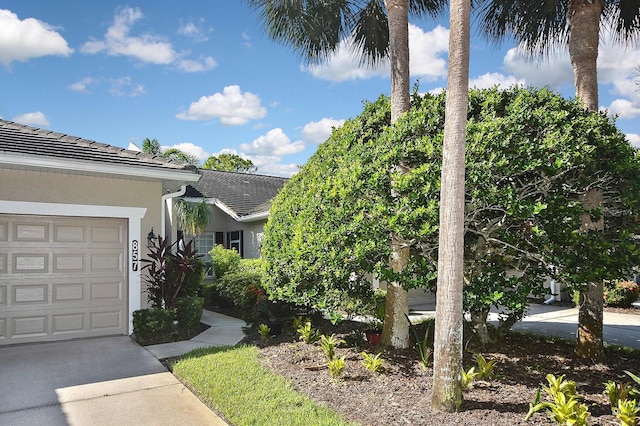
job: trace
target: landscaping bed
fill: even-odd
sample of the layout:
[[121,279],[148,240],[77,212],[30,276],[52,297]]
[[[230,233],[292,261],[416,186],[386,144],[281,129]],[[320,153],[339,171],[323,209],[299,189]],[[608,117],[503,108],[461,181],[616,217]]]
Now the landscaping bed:
[[[453,414],[433,412],[430,407],[432,368],[423,369],[419,364],[419,358],[415,350],[382,350],[386,371],[381,374],[372,374],[361,365],[361,351],[376,352],[381,351],[364,343],[362,347],[337,347],[336,357],[345,356],[347,367],[337,382],[331,380],[319,342],[309,345],[299,341],[296,333],[289,329],[280,336],[263,341],[255,329],[250,329],[245,342],[260,347],[260,360],[266,369],[290,380],[296,390],[322,405],[329,406],[349,420],[362,425],[446,425],[455,424],[518,425],[553,424],[544,413],[535,414],[529,421],[523,420],[538,389],[544,382],[547,374],[563,375],[576,382],[578,393],[591,412],[590,425],[611,425],[620,423],[612,414],[603,384],[609,380],[619,381],[631,381],[624,370],[637,373],[640,368],[640,353],[607,347],[604,363],[593,363],[577,359],[573,355],[573,342],[516,333],[510,333],[498,350],[483,352],[487,360],[498,360],[495,368],[496,378],[491,381],[477,381],[471,390],[465,391],[463,412]],[[334,334],[345,339],[358,323],[343,322],[337,328],[327,321],[314,319],[314,326],[327,335]],[[465,353],[464,367],[468,369],[475,364],[473,354]]]

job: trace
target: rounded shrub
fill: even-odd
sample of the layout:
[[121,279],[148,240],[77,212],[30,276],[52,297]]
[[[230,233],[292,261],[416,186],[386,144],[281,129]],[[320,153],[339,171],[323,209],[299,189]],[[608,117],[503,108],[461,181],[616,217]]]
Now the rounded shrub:
[[629,308],[633,305],[631,304],[636,301],[640,295],[640,286],[633,281],[617,281],[613,282],[605,283],[604,298],[604,305],[612,307]]

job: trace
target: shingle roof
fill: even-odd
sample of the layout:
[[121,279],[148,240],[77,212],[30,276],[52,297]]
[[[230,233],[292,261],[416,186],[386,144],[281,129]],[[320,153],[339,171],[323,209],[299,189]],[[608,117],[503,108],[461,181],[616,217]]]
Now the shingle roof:
[[194,167],[169,161],[161,157],[149,155],[81,138],[32,127],[13,122],[0,119],[0,155],[9,154],[27,157],[43,157],[86,162],[96,162],[117,165],[169,170],[187,170]]
[[184,197],[201,198],[216,198],[240,217],[269,211],[271,199],[275,197],[288,179],[279,177],[254,174],[227,172],[202,169],[200,181],[189,185]]

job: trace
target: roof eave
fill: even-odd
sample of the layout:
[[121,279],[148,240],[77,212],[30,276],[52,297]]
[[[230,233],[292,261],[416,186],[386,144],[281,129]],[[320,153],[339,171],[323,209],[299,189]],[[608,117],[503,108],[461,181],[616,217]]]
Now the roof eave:
[[30,168],[48,169],[88,173],[93,174],[114,175],[124,177],[132,177],[189,182],[196,182],[200,179],[200,175],[192,171],[176,169],[161,169],[142,167],[138,166],[113,164],[67,160],[42,157],[35,157],[2,153],[0,156],[0,165],[6,165]]

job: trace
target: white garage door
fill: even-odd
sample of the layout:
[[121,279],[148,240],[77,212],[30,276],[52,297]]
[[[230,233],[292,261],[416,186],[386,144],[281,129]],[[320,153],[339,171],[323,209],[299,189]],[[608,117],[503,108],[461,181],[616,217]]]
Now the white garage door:
[[128,320],[127,313],[127,277],[126,258],[127,240],[127,221],[122,219],[10,215],[0,215],[0,345],[27,342],[55,340],[126,333]]

